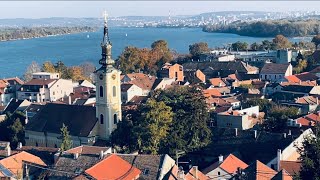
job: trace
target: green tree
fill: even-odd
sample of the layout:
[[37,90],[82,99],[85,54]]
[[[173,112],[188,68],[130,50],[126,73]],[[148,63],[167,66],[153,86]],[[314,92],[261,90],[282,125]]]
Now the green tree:
[[299,174],[299,178],[303,180],[320,180],[320,173],[319,169],[320,165],[320,127],[318,123],[314,131],[314,134],[310,135],[304,137],[304,141],[302,143],[302,147],[297,147],[300,155],[300,159],[302,164]]
[[47,72],[52,73],[56,72],[54,65],[49,61],[47,61],[43,63],[41,71],[42,70],[43,72]]
[[61,152],[68,150],[72,148],[72,143],[71,138],[69,134],[68,128],[64,123],[60,129],[62,138],[62,142],[60,148]]
[[170,128],[168,137],[165,144],[160,148],[162,148],[161,152],[164,153],[174,154],[176,150],[182,150],[188,152],[198,149],[207,145],[211,142],[211,131],[208,126],[209,119],[209,115],[205,101],[205,99],[199,87],[176,87],[161,91],[156,91],[152,96],[158,101],[163,101],[167,105],[171,107],[174,114],[172,126]]
[[20,142],[24,143],[24,127],[21,122],[19,118],[18,118],[16,119],[15,119],[12,125],[8,127],[10,131],[10,144],[13,149],[15,149],[17,146],[18,142]]
[[255,42],[250,45],[250,49],[255,51],[259,50],[259,44]]
[[139,72],[139,70],[143,69],[145,67],[141,67],[140,60],[140,56],[139,49],[136,47],[128,46],[128,48],[127,46],[119,57],[120,69],[122,72],[126,74],[126,73]]
[[320,34],[317,35],[313,37],[311,42],[315,44],[316,49],[318,49],[318,45],[320,44]]
[[72,79],[72,75],[70,70],[62,61],[58,61],[55,65],[54,68],[55,66],[55,71],[59,73],[61,78],[66,79]]
[[262,111],[266,113],[272,106],[274,104],[273,102],[268,100],[269,99],[264,99],[252,98],[254,99],[250,99],[246,102],[244,104],[245,107],[257,106],[258,104],[259,108],[259,111]]
[[232,46],[232,50],[237,51],[244,51],[248,49],[248,44],[246,42],[242,42],[238,41],[236,43],[232,43],[231,48]]
[[209,48],[207,43],[205,42],[198,42],[200,43],[195,43],[191,45],[189,45],[189,52],[194,58],[198,58],[201,54],[209,52]]
[[296,74],[303,72],[305,71],[308,66],[308,64],[307,60],[299,60],[297,66],[293,68],[293,72]]
[[40,67],[38,63],[34,61],[33,60],[29,66],[28,66],[26,71],[24,75],[24,80],[26,81],[30,81],[32,78],[32,74],[38,72],[40,72]]
[[290,48],[292,45],[290,42],[285,36],[281,35],[277,35],[273,40],[274,45],[275,44],[277,49],[283,49]]
[[168,134],[169,128],[171,126],[173,115],[171,108],[161,101],[159,102],[153,99],[149,99],[146,104],[142,106],[141,113],[141,122],[140,126],[142,131],[139,129],[134,129],[139,131],[135,133],[139,133],[139,141],[142,142],[140,146],[141,150],[145,153],[157,154],[160,148],[160,144],[164,144]]
[[287,120],[290,118],[296,118],[299,112],[297,108],[293,107],[291,107],[281,106],[275,105],[271,107],[271,108],[267,113],[267,119],[263,122],[263,126],[267,131],[276,132],[282,132],[287,126]]

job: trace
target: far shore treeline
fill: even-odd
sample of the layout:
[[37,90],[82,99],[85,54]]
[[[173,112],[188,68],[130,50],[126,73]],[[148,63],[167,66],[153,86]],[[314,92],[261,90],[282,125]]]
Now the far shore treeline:
[[213,25],[208,25],[203,27],[203,31],[207,32],[222,33],[231,33],[240,35],[244,36],[257,37],[273,37],[279,34],[281,34],[287,37],[298,37],[313,36],[319,34],[320,30],[320,20],[314,19],[307,20],[268,20],[264,21],[244,22],[240,22],[240,21],[225,25],[221,24]]

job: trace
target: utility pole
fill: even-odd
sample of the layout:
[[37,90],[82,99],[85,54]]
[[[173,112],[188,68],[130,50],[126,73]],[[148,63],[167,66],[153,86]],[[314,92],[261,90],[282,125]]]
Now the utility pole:
[[185,152],[181,150],[176,150],[176,163],[177,167],[179,167],[178,163],[180,162],[178,160],[181,155],[185,154]]

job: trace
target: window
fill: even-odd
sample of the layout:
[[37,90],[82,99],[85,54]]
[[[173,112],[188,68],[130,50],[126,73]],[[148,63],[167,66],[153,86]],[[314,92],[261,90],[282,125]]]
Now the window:
[[53,91],[53,95],[55,95],[55,91]]
[[149,168],[145,168],[147,169],[144,169],[143,174],[144,175],[148,176],[150,171]]
[[100,124],[103,124],[104,122],[104,117],[102,113],[100,116]]
[[99,93],[100,93],[100,97],[103,97],[103,86],[100,86]]
[[178,72],[175,72],[175,80],[179,79],[178,78]]
[[117,124],[117,114],[114,114],[114,124]]
[[116,86],[113,86],[113,97],[117,96],[116,95]]
[[220,172],[218,170],[218,175],[220,175]]
[[267,75],[265,75],[265,79],[267,79]]
[[36,142],[36,147],[38,147],[38,142]]

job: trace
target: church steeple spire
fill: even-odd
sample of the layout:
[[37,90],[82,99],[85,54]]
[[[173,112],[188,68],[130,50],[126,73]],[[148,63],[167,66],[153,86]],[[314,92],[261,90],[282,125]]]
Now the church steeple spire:
[[107,20],[108,20],[108,16],[105,10],[104,15],[104,34],[103,39],[101,44],[102,50],[102,59],[98,62],[104,67],[112,67],[114,63],[114,60],[112,60],[111,55],[111,51],[112,45],[110,41],[108,29],[108,25]]

